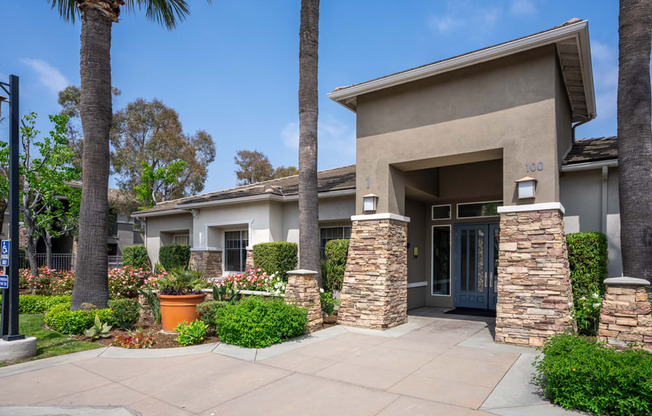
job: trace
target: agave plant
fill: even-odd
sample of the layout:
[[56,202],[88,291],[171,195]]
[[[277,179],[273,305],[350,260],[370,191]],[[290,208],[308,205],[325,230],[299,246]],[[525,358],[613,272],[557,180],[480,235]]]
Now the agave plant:
[[209,287],[210,285],[204,278],[203,272],[189,269],[172,269],[167,276],[165,276],[157,280],[157,288],[159,289],[159,293],[165,295],[176,295],[197,294],[202,293],[201,289]]
[[98,315],[96,313],[94,324],[91,328],[85,331],[85,335],[93,340],[97,340],[97,339],[109,337],[112,326],[107,323],[102,323]]

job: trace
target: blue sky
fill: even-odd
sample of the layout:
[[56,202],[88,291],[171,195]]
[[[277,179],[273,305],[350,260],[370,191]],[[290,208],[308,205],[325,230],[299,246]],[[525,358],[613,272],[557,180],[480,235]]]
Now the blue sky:
[[[144,13],[123,14],[112,32],[112,84],[123,91],[114,101],[114,110],[139,97],[150,99],[157,98],[178,111],[185,131],[191,133],[202,128],[211,134],[216,144],[217,156],[209,168],[205,192],[231,187],[236,181],[233,157],[239,149],[258,150],[268,155],[273,165],[298,165],[298,36],[300,0],[214,0],[211,6],[200,0],[192,0],[191,16],[175,30],[169,31],[145,19]],[[319,131],[319,170],[355,163],[355,115],[328,99],[326,94],[339,86],[353,84],[481,48],[553,27],[575,17],[589,20],[598,116],[596,120],[578,128],[577,138],[615,135],[618,43],[618,0],[460,0],[414,1],[365,0],[349,1],[321,0],[319,75],[320,110]],[[74,25],[63,21],[45,0],[0,0],[0,14],[3,18],[0,42],[0,80],[6,81],[9,73],[21,76],[21,114],[33,110],[41,115],[41,129],[46,130],[45,116],[59,111],[56,92],[68,85],[79,85],[79,22]],[[0,127],[0,139],[7,140],[6,124]]]

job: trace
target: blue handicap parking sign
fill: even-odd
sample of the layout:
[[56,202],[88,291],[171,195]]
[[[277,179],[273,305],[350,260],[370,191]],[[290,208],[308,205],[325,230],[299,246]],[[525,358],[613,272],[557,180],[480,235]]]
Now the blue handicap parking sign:
[[9,285],[9,280],[7,275],[0,275],[0,289],[8,289]]
[[9,263],[10,240],[2,240],[2,241],[0,245],[0,266],[6,267]]

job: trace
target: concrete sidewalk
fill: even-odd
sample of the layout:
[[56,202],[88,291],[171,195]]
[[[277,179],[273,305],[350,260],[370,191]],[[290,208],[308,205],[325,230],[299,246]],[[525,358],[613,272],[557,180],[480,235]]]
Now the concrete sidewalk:
[[488,320],[441,315],[437,310],[424,310],[421,316],[410,316],[410,323],[385,331],[362,330],[337,326],[304,338],[265,349],[251,350],[218,344],[168,350],[130,350],[107,348],[0,368],[0,415],[193,415],[394,415],[448,415],[453,416],[508,415],[577,415],[546,403],[540,398],[531,382],[532,362],[537,352],[532,349],[494,344]]

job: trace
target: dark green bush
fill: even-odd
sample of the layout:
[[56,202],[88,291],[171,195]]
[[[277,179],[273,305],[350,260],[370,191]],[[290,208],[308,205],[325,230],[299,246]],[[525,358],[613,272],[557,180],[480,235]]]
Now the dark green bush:
[[577,233],[567,235],[567,239],[569,262],[574,297],[590,296],[594,293],[604,294],[604,286],[603,281],[607,276],[607,265],[608,261],[607,242],[606,234],[595,232]]
[[564,407],[587,411],[600,415],[652,415],[652,354],[642,350],[632,350],[616,351],[596,342],[592,339],[568,334],[560,334],[550,339],[543,349],[543,354],[534,365],[538,371],[536,379],[543,388],[547,397],[554,403]]
[[298,244],[289,242],[272,242],[270,243],[261,243],[253,246],[253,258],[255,267],[270,275],[277,272],[282,279],[287,280],[287,272],[296,269],[298,258]]
[[336,290],[341,291],[347,259],[349,243],[349,239],[336,239],[327,242],[325,248],[325,267],[326,273],[323,277],[323,285],[325,291],[331,291]]
[[190,246],[183,244],[174,244],[172,245],[162,246],[159,251],[159,260],[162,266],[167,270],[188,268],[190,257]]
[[197,305],[196,309],[199,315],[199,319],[208,325],[209,332],[213,333],[216,329],[216,325],[217,313],[219,309],[229,304],[229,302],[221,301],[207,301]]
[[131,329],[135,323],[137,323],[139,319],[139,314],[140,306],[137,299],[118,299],[116,300],[109,300],[108,305],[112,312],[112,318],[109,324],[115,326],[125,329]]
[[53,306],[64,303],[70,304],[70,296],[54,296],[32,295],[19,295],[19,313],[24,314],[31,314],[44,313]]
[[123,248],[122,253],[122,266],[130,266],[137,269],[141,268],[149,270],[151,266],[146,247],[143,245],[131,245]]
[[262,348],[304,334],[308,320],[306,310],[295,305],[288,305],[281,299],[264,300],[254,296],[243,300],[235,304],[225,306],[218,309],[216,321],[219,338],[222,342],[249,348]]
[[104,323],[110,323],[113,319],[111,309],[105,309],[81,310],[70,311],[70,303],[63,303],[54,306],[47,311],[44,321],[47,326],[58,332],[65,334],[72,334],[79,335],[94,325],[95,315],[99,315],[100,321]]

